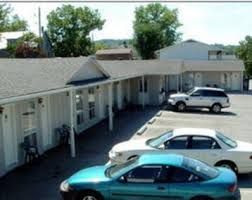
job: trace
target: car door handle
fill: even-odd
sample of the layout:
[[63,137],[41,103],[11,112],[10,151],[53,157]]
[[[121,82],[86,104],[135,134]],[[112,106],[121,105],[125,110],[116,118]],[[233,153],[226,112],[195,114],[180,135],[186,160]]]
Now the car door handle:
[[165,190],[165,187],[161,186],[158,186],[157,189],[160,190]]

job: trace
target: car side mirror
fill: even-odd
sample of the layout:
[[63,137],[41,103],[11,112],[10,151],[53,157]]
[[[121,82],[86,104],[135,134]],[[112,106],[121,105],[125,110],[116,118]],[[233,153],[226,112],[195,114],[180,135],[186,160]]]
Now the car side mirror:
[[127,181],[126,177],[125,176],[122,176],[117,180],[121,183],[126,183]]

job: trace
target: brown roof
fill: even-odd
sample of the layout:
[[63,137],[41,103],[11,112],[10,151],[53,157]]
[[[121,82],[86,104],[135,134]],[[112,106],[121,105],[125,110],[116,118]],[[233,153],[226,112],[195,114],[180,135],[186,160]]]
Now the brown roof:
[[106,49],[98,50],[96,53],[96,55],[107,54],[132,54],[132,50],[129,48],[117,48],[115,49]]

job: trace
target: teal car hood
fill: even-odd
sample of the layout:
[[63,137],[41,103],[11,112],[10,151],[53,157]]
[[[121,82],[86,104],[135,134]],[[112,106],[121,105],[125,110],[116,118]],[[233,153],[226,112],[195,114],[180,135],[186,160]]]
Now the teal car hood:
[[105,174],[106,167],[104,166],[97,166],[89,168],[82,170],[81,170],[70,177],[67,181],[69,184],[70,185],[76,185],[86,183],[94,183],[105,182],[110,180]]

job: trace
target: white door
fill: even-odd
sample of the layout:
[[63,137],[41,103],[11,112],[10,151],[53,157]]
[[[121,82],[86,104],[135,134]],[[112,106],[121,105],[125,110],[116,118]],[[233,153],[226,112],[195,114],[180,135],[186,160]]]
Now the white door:
[[227,72],[225,72],[221,74],[221,81],[223,89],[228,90],[232,89],[231,88],[231,74]]
[[170,91],[175,90],[177,91],[178,89],[178,80],[177,75],[169,75],[168,78],[168,87]]
[[211,165],[215,165],[220,159],[221,161],[222,154],[222,150],[218,143],[213,139],[209,137],[201,136],[193,136],[191,139],[191,148],[193,151],[197,151],[199,152],[199,156],[198,159],[203,161]]
[[196,74],[195,72],[194,79],[194,86],[200,86],[198,87],[202,86],[202,73],[198,72]]
[[14,116],[13,117],[13,112],[15,115],[15,109],[14,105],[6,105],[5,107],[4,105],[4,110],[2,119],[3,129],[3,140],[4,150],[5,162],[5,166],[8,168],[15,165],[18,161],[17,156],[17,144],[16,125],[16,120]]
[[139,79],[138,89],[139,93],[138,98],[138,104],[142,104],[143,102],[143,97],[144,99],[144,104],[147,105],[149,104],[149,95],[148,91],[149,91],[148,81],[145,77],[144,82],[144,89],[143,91],[142,81],[143,80]]
[[240,76],[239,72],[233,72],[231,78],[232,81],[231,86],[231,90],[240,90],[241,89],[240,82]]

